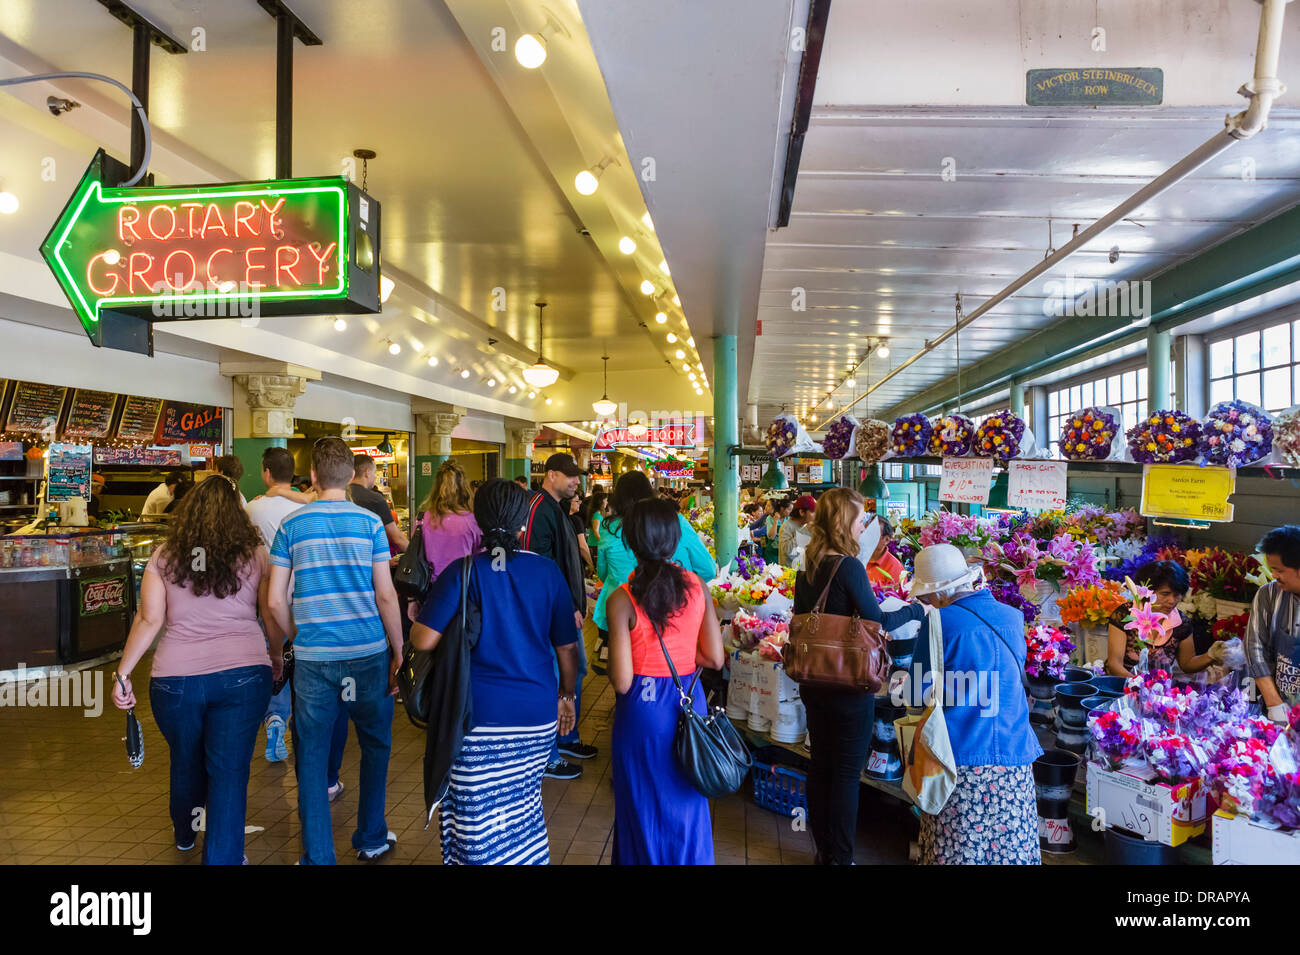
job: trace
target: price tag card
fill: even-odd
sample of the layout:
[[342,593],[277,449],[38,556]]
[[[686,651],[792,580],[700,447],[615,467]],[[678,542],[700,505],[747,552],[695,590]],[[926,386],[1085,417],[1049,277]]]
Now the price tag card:
[[1229,522],[1233,520],[1234,506],[1227,500],[1235,491],[1235,470],[1220,467],[1185,465],[1148,465],[1144,466],[1140,514],[1144,516],[1177,518],[1217,522]]
[[945,457],[943,461],[939,497],[941,501],[982,505],[988,502],[993,476],[993,458],[959,458]]
[[1008,507],[1021,507],[1039,509],[1063,509],[1067,502],[1067,463],[1063,461],[1013,460],[1008,462]]

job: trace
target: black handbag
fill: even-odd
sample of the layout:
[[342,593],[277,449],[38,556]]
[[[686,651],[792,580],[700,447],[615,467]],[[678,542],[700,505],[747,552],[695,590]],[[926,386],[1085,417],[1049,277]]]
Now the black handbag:
[[399,595],[409,600],[424,601],[432,583],[432,572],[426,556],[423,541],[423,521],[417,519],[406,549],[402,554],[393,573],[394,587]]
[[292,642],[286,642],[283,647],[283,664],[281,678],[272,682],[272,696],[277,695],[285,685],[291,683],[295,664],[294,652]]
[[684,690],[657,625],[655,631],[680,698],[680,711],[672,745],[674,756],[681,770],[693,787],[705,797],[714,798],[734,793],[744,782],[752,766],[752,755],[721,707],[714,707],[702,716],[693,709],[693,698],[699,678],[698,667],[689,692]]
[[[397,673],[397,683],[404,708],[412,724],[421,729],[427,728],[430,713],[431,701],[428,684],[433,667],[436,650],[427,651],[417,649],[409,639],[404,647],[402,664]],[[462,569],[460,595],[460,626],[464,631],[469,600],[468,593],[473,564],[470,559],[464,559]]]

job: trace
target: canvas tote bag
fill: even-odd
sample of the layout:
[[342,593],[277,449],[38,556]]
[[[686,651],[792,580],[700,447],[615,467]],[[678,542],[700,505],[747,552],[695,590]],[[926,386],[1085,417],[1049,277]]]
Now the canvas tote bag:
[[936,611],[929,613],[930,658],[934,680],[926,697],[926,705],[916,714],[911,713],[895,721],[904,767],[902,789],[922,812],[936,816],[943,808],[956,785],[957,772],[943,711],[944,673],[944,647],[940,614]]

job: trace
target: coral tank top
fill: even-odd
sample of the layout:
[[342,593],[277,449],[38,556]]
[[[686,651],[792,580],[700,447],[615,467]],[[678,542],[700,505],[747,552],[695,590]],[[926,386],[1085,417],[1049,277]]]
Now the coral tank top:
[[[704,612],[713,612],[703,589],[695,575],[687,574],[688,597],[684,606],[669,618],[662,637],[679,676],[695,672],[699,634]],[[667,677],[671,675],[653,626],[629,591],[628,596],[637,614],[636,626],[630,632],[633,673],[643,676]],[[621,589],[628,590],[625,583]]]

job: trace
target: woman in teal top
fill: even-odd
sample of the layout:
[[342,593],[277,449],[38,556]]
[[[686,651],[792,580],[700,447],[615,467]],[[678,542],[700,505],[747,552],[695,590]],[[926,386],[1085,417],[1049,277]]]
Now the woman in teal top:
[[[637,564],[636,557],[624,541],[621,531],[622,517],[639,501],[656,496],[648,477],[641,471],[628,471],[618,479],[611,497],[609,517],[602,527],[597,555],[597,575],[604,582],[593,612],[593,619],[600,633],[602,649],[607,639],[607,621],[605,609],[608,596],[629,579]],[[681,531],[681,538],[672,558],[675,563],[698,575],[706,582],[716,577],[718,567],[696,532],[680,512],[677,517]]]
[[774,499],[772,503],[772,513],[766,518],[766,535],[763,542],[763,558],[766,563],[777,563],[779,559],[779,540],[780,528],[790,516],[792,503],[789,499]]
[[582,514],[586,537],[589,549],[593,557],[597,554],[604,520],[607,509],[607,496],[603,488],[598,486],[593,489],[591,496],[583,503]]

